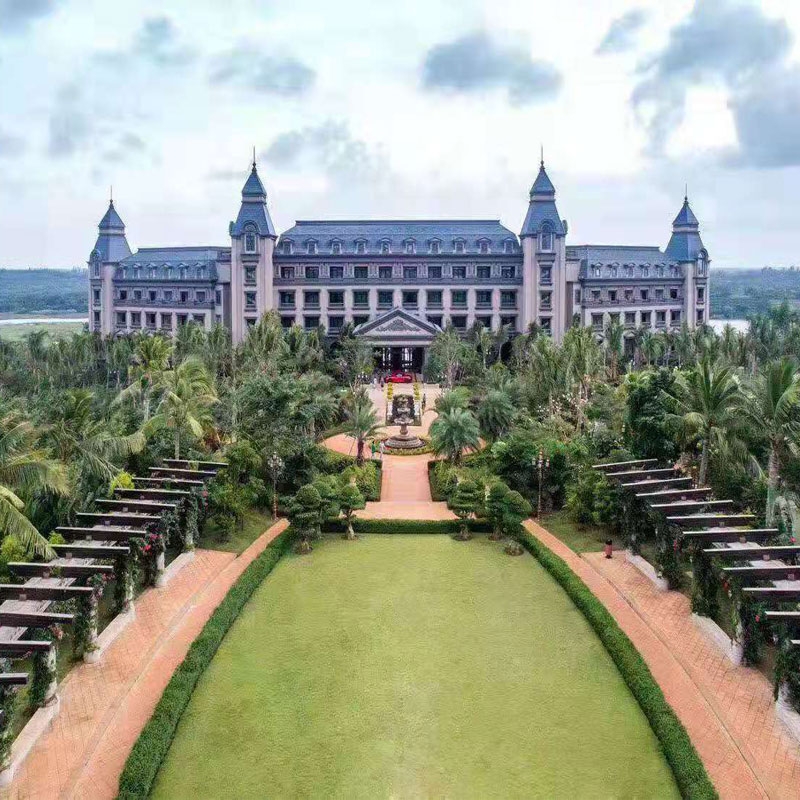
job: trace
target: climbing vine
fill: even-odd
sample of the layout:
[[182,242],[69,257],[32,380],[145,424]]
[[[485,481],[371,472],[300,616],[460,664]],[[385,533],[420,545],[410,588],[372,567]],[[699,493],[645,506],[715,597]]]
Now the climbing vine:
[[785,687],[786,697],[791,707],[800,713],[800,647],[792,645],[788,632],[784,630],[780,635],[776,656],[774,671],[774,695],[777,700],[782,687]]
[[117,613],[125,612],[134,587],[138,579],[139,571],[138,560],[133,552],[141,540],[135,538],[130,540],[131,544],[131,552],[117,557],[114,564],[115,584],[114,602]]
[[656,566],[660,573],[667,581],[670,589],[678,589],[682,586],[684,579],[681,563],[681,543],[678,530],[664,519],[662,515],[651,511],[655,533],[656,549]]
[[764,604],[754,600],[741,592],[739,581],[735,580],[724,580],[723,587],[728,593],[731,601],[731,627],[734,632],[735,640],[742,646],[742,661],[745,666],[757,666],[762,662],[764,655],[765,634],[767,630]]
[[702,545],[698,545],[693,548],[691,559],[693,576],[691,605],[693,612],[703,616],[714,618],[718,615],[719,607],[717,594],[718,587],[711,559],[702,552]]
[[[16,692],[14,688],[9,686],[0,686],[0,712],[2,712],[2,716],[0,716],[0,769],[4,768],[8,765],[12,741],[11,732],[11,723],[14,705],[16,698]],[[7,662],[4,658],[3,662],[3,671],[8,671]]]

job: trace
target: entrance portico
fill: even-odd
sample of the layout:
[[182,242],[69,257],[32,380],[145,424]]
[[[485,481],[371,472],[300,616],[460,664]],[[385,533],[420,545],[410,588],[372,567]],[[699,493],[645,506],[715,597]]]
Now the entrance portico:
[[422,370],[425,360],[427,349],[437,334],[441,332],[440,327],[401,308],[393,308],[371,321],[355,327],[354,334],[369,342],[374,348],[376,368],[388,370],[396,370],[405,369],[417,372]]

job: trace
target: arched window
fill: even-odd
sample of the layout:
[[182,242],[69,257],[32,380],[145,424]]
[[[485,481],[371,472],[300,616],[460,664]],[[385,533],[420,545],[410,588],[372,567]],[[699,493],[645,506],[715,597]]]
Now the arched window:
[[542,226],[540,233],[540,250],[545,251],[553,251],[553,235],[552,228],[548,222],[545,222]]
[[705,276],[706,274],[708,263],[708,256],[706,250],[701,250],[699,255],[698,268],[698,275]]

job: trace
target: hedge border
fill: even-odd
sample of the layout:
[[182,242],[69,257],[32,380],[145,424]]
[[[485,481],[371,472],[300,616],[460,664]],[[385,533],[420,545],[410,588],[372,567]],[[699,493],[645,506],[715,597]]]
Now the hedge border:
[[[428,521],[420,520],[394,519],[362,519],[355,517],[353,521],[353,529],[358,532],[384,535],[391,534],[455,534],[459,532],[461,523],[457,520],[432,520]],[[469,530],[475,533],[488,533],[493,529],[486,520],[468,520],[467,525]],[[324,533],[344,533],[346,526],[343,520],[337,520],[326,523],[323,528]]]
[[229,590],[190,647],[188,653],[169,681],[151,717],[137,739],[120,776],[118,798],[125,800],[144,799],[148,797],[158,773],[171,745],[176,729],[200,678],[213,658],[225,636],[247,602],[288,549],[290,538],[284,529],[245,570]]
[[525,529],[520,539],[523,545],[563,588],[574,604],[583,614],[608,652],[628,687],[639,704],[660,744],[683,798],[694,800],[710,800],[718,795],[687,732],[667,701],[642,656],[611,614],[586,585],[572,570],[567,563]]

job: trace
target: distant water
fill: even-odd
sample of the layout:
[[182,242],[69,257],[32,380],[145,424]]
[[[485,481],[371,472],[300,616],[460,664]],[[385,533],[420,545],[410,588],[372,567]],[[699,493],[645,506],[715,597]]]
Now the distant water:
[[39,318],[27,317],[22,318],[14,318],[4,319],[0,318],[0,326],[5,325],[43,324],[54,324],[87,322],[87,318],[79,317],[62,318],[58,317],[43,317]]
[[725,325],[729,324],[736,330],[740,332],[746,332],[749,327],[749,323],[747,320],[735,319],[727,320],[729,319],[711,319],[709,325],[718,333],[722,333]]

